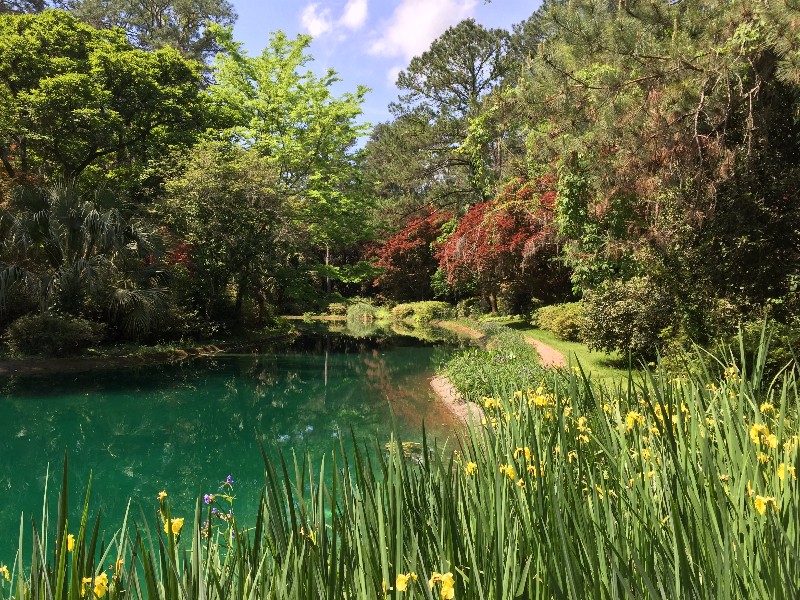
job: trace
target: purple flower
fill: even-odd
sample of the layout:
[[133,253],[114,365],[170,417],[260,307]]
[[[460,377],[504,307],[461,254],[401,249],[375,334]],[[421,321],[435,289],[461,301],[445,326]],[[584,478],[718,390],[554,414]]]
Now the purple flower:
[[208,505],[209,504],[213,502],[214,502],[215,498],[213,494],[205,494],[203,498],[204,503]]
[[228,475],[226,478],[225,483],[231,485],[235,482],[234,481],[231,475]]
[[216,507],[213,507],[211,511],[211,514],[216,515],[218,511],[218,509]]

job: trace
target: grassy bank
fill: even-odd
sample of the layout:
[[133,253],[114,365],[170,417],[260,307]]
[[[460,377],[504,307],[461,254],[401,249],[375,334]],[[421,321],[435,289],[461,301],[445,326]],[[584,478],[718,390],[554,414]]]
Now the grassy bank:
[[340,598],[615,598],[792,599],[800,595],[797,560],[800,549],[800,491],[796,477],[798,458],[798,371],[795,366],[769,387],[762,379],[763,359],[748,367],[727,357],[694,364],[683,376],[671,379],[648,378],[626,392],[611,394],[573,372],[543,372],[510,387],[503,372],[488,375],[494,394],[482,400],[489,423],[466,433],[457,448],[422,448],[410,457],[377,444],[372,458],[361,452],[350,460],[341,448],[326,459],[334,478],[321,478],[326,466],[287,456],[287,463],[265,465],[266,485],[256,523],[239,523],[227,511],[234,489],[224,488],[208,505],[199,499],[195,515],[171,515],[168,497],[141,501],[148,508],[102,541],[100,524],[86,515],[70,521],[64,497],[52,522],[24,528],[26,539],[34,539],[32,555],[0,558],[1,597],[78,599],[84,597],[171,599]]
[[150,345],[130,343],[100,345],[88,348],[82,354],[76,355],[54,356],[0,352],[0,375],[15,375],[93,371],[99,369],[115,369],[165,363],[194,357],[259,347],[295,335],[297,330],[289,321],[279,321],[270,330],[254,331],[242,331],[204,340],[183,340],[179,342]]
[[479,323],[472,321],[462,321],[461,325],[481,334],[481,347],[470,348],[452,358],[442,367],[442,372],[464,398],[479,401],[484,397],[499,393],[509,395],[537,381],[537,386],[545,379],[545,371],[540,365],[538,355],[533,347],[526,342],[522,334],[505,326],[494,323]]
[[[615,384],[627,379],[628,375],[627,361],[623,356],[590,350],[585,344],[563,340],[545,330],[521,326],[517,328],[522,334],[540,341],[554,348],[564,355],[568,364],[574,366],[580,365],[585,372],[595,381]],[[633,363],[634,371],[638,371],[637,365]]]

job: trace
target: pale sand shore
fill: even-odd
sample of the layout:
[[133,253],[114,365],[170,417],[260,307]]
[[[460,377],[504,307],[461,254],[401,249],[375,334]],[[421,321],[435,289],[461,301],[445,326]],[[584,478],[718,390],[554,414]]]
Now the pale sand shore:
[[[436,376],[430,382],[431,387],[444,404],[461,422],[468,423],[472,420],[475,425],[480,424],[485,415],[480,405],[473,402],[465,401],[447,378],[443,376]],[[542,367],[566,367],[566,362],[564,355],[550,346],[544,343],[524,335],[526,343],[533,345],[540,357]],[[447,329],[481,344],[485,340],[485,336],[480,332],[461,323],[445,322],[437,322],[437,326]]]
[[431,387],[449,410],[460,420],[466,424],[472,421],[473,425],[480,425],[484,415],[482,408],[477,404],[472,402],[464,401],[456,389],[446,377],[440,376],[433,378],[430,382]]

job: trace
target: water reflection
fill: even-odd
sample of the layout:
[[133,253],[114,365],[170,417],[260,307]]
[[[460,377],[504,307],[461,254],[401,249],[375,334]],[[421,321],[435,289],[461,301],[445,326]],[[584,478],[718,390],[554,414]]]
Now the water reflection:
[[453,418],[434,400],[427,381],[436,365],[452,351],[449,347],[428,345],[410,338],[352,338],[330,334],[299,339],[287,348],[248,354],[217,356],[166,366],[42,377],[13,377],[2,382],[0,433],[0,488],[4,493],[4,509],[0,514],[0,559],[15,546],[21,511],[31,516],[40,514],[46,464],[59,474],[65,451],[69,454],[73,507],[78,504],[91,471],[94,478],[94,508],[102,508],[108,525],[120,522],[129,496],[141,502],[146,515],[153,515],[157,491],[167,488],[172,499],[189,514],[199,491],[213,491],[229,472],[235,476],[241,508],[247,513],[247,499],[256,500],[263,480],[259,438],[275,456],[279,449],[320,455],[331,448],[339,431],[354,430],[363,438],[389,439],[393,418],[404,439],[418,439],[422,420],[442,437],[452,433]]

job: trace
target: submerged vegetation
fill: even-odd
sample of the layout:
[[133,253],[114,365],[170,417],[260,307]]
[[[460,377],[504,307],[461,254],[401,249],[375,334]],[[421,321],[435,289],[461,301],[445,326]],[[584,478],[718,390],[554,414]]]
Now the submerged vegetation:
[[[655,372],[612,390],[592,384],[578,372],[538,371],[509,385],[503,374],[486,373],[491,394],[480,399],[487,417],[446,448],[424,444],[411,453],[394,444],[349,456],[342,446],[319,465],[299,456],[265,466],[266,483],[255,523],[240,523],[232,510],[235,484],[232,479],[197,502],[194,515],[171,513],[168,490],[137,500],[146,508],[140,517],[133,511],[110,538],[103,538],[101,524],[85,513],[72,521],[65,473],[56,520],[47,515],[21,538],[17,557],[0,557],[0,594],[6,598],[295,598],[698,598],[796,598],[800,590],[795,558],[800,546],[800,484],[797,479],[800,395],[796,365],[771,382],[763,378],[765,345],[753,364],[726,356],[687,359],[687,371],[670,379]],[[30,555],[21,552],[33,540]]]

